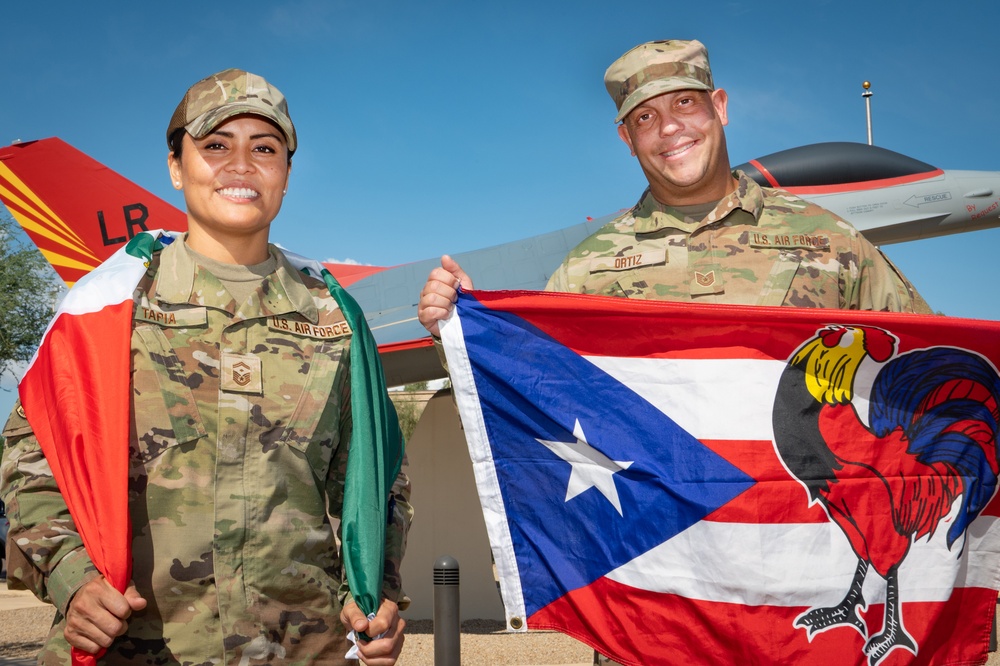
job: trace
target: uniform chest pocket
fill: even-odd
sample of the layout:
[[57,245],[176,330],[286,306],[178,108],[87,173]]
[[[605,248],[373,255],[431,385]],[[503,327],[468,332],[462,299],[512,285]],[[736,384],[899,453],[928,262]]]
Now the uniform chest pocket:
[[625,297],[638,300],[658,300],[685,301],[690,298],[689,279],[686,269],[673,265],[664,265],[624,273],[603,292],[608,295]]
[[641,274],[633,272],[620,276],[619,279],[609,285],[605,290],[606,295],[638,299],[656,300],[657,296],[655,289],[651,284],[648,278],[648,274]]
[[831,270],[827,262],[811,261],[796,252],[786,251],[774,262],[758,296],[757,305],[776,306],[786,305],[798,307],[825,308],[839,308],[841,305],[838,270]]
[[133,332],[139,344],[133,344],[132,374],[133,432],[130,441],[130,455],[135,462],[146,464],[160,456],[169,448],[195,441],[207,434],[182,365],[174,350],[160,328],[154,325],[137,324]]
[[344,347],[341,343],[320,342],[307,351],[308,362],[302,366],[308,368],[305,373],[298,372],[288,378],[288,383],[279,392],[292,397],[297,393],[297,398],[286,423],[281,424],[275,423],[276,427],[272,437],[265,438],[299,451],[308,461],[311,469],[322,471],[328,468],[333,452],[339,444],[343,400],[349,399],[344,393],[344,364],[340,362]]

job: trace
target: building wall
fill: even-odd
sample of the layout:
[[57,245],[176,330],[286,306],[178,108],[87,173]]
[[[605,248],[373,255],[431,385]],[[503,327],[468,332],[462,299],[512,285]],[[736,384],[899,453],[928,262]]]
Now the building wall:
[[430,399],[407,446],[408,465],[406,469],[412,484],[412,502],[415,512],[402,567],[404,589],[412,600],[411,607],[402,614],[408,619],[433,619],[433,570],[435,561],[442,555],[448,555],[458,560],[460,575],[460,619],[487,619],[504,620],[504,612],[493,573],[491,553],[468,450],[455,405],[449,389],[442,389]]

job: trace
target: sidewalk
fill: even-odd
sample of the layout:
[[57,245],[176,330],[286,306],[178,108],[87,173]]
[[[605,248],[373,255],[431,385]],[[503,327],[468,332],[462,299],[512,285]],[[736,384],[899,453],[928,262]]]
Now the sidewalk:
[[[49,605],[39,601],[30,591],[16,591],[8,590],[5,578],[0,583],[0,613],[7,611],[14,611],[31,608],[41,608]],[[0,656],[0,666],[33,666],[37,661],[33,658],[12,658]]]
[[34,607],[41,607],[49,605],[39,601],[30,591],[20,591],[8,590],[6,578],[0,582],[0,611],[13,610]]

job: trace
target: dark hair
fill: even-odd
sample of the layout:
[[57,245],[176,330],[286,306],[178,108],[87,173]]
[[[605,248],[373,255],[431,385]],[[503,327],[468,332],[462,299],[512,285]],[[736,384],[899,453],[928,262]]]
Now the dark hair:
[[170,138],[169,144],[172,150],[172,154],[175,159],[180,159],[182,152],[183,136],[186,131],[183,127],[174,131]]

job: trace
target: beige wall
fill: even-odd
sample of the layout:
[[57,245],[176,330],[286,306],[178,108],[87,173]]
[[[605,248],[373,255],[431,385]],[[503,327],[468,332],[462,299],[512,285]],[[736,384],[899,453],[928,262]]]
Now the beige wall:
[[407,446],[408,472],[412,485],[412,502],[415,514],[402,567],[404,588],[412,600],[411,607],[402,614],[409,619],[433,619],[433,564],[441,555],[450,555],[458,561],[460,569],[460,613],[462,619],[489,619],[504,620],[504,612],[493,574],[490,549],[469,455],[457,412],[449,390],[441,390],[429,401]]

